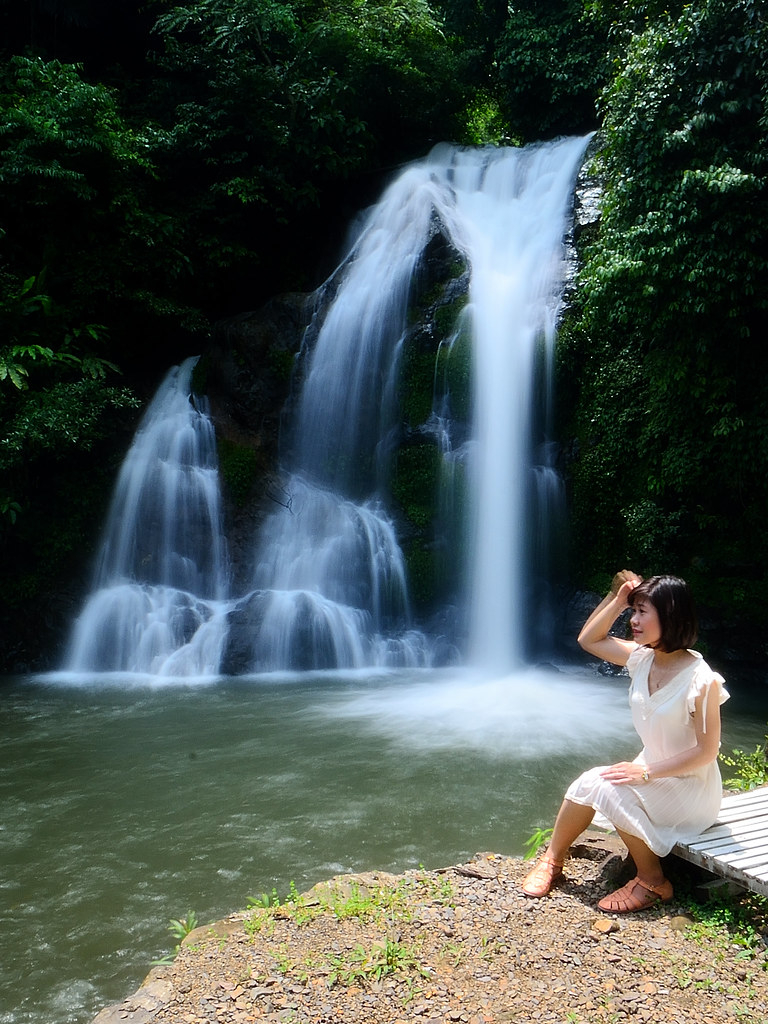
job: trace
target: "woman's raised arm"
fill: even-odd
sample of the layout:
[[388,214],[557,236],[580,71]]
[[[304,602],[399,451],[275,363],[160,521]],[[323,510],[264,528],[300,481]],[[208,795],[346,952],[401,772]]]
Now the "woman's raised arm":
[[609,635],[609,631],[621,613],[628,607],[627,596],[641,582],[640,578],[625,570],[614,578],[615,580],[626,575],[616,593],[610,592],[597,607],[588,618],[578,637],[578,642],[583,649],[602,659],[621,666],[625,665],[631,653],[636,647],[636,643]]

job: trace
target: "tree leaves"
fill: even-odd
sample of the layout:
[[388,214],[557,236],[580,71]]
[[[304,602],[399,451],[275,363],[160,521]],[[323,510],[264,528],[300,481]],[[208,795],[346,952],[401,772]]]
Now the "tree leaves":
[[[768,495],[765,439],[768,434],[768,351],[762,343],[768,324],[768,148],[766,144],[766,29],[752,0],[703,0],[673,17],[663,13],[632,39],[604,96],[604,145],[598,161],[605,185],[600,233],[586,249],[582,283],[583,311],[572,339],[580,348],[584,368],[598,359],[604,376],[629,359],[637,376],[635,398],[609,384],[585,387],[579,414],[582,458],[575,474],[577,504],[587,546],[595,528],[587,519],[587,498],[610,518],[614,530],[604,530],[596,559],[643,560],[643,572],[702,563],[702,554],[716,574],[741,559],[768,571],[768,548],[760,522]],[[617,469],[617,421],[625,433],[624,455]],[[727,529],[728,511],[739,508],[737,521]]]

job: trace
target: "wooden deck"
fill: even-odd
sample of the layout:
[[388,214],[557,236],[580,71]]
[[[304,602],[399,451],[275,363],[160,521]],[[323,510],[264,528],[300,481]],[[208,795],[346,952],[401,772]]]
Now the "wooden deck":
[[672,853],[715,874],[768,897],[768,787],[761,787],[752,791],[724,796],[717,821],[694,841],[687,844],[678,844],[673,848]]

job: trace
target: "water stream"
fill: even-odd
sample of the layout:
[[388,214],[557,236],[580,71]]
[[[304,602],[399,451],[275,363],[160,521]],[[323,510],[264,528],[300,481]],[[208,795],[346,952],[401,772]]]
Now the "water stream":
[[[510,679],[489,680],[461,672],[309,673],[148,687],[145,677],[108,676],[74,688],[43,679],[1,680],[0,841],[0,1024],[88,1024],[102,1007],[129,996],[146,976],[152,961],[170,953],[175,942],[167,923],[193,910],[203,924],[244,908],[250,896],[288,892],[291,880],[302,890],[336,873],[379,869],[397,872],[423,864],[432,868],[457,863],[484,849],[519,856],[531,831],[549,824],[561,798],[564,782],[595,761],[610,761],[635,750],[624,684],[589,671],[527,670]],[[726,747],[736,740],[751,749],[761,736],[766,714],[744,706],[734,685],[735,698],[726,707]]]
[[[340,871],[447,866],[484,849],[519,855],[530,832],[551,822],[566,783],[585,767],[636,753],[624,682],[568,665],[533,668],[524,664],[530,608],[548,629],[531,568],[552,562],[551,527],[563,512],[547,423],[551,403],[551,354],[562,281],[562,248],[574,180],[587,139],[570,139],[522,150],[464,150],[445,146],[402,172],[367,216],[331,284],[332,301],[302,354],[304,383],[283,452],[287,500],[253,539],[253,574],[244,593],[234,593],[221,510],[214,434],[205,401],[192,394],[193,359],[171,371],[144,417],[117,485],[91,592],[75,625],[64,672],[39,679],[1,680],[0,964],[0,1024],[86,1024],[102,1006],[126,997],[175,942],[166,925],[192,909],[203,923],[244,907],[249,896],[306,887]],[[474,388],[470,433],[456,430],[446,389],[436,378],[434,409],[423,429],[436,440],[442,459],[439,517],[455,531],[449,542],[466,571],[456,634],[440,640],[413,617],[405,563],[386,484],[398,418],[396,385],[410,289],[436,217],[471,269],[469,303],[456,333],[471,332]],[[763,710],[740,706],[735,687],[726,714],[726,742],[752,746],[762,735]],[[237,618],[248,625],[249,669],[241,676],[221,676],[222,652]],[[458,530],[453,515],[458,477],[471,479],[472,512]]]
[[[70,673],[139,672],[162,677],[211,677],[219,672],[228,633],[238,622],[247,671],[426,667],[453,658],[498,674],[525,663],[525,632],[544,608],[533,568],[546,572],[550,536],[561,496],[547,432],[555,323],[563,282],[563,247],[575,179],[588,139],[575,138],[519,149],[436,147],[426,160],[405,168],[365,217],[346,257],[316,298],[323,312],[301,355],[303,382],[284,447],[285,502],[277,506],[254,540],[253,576],[247,593],[232,594],[220,513],[214,432],[203,401],[191,393],[192,360],[170,373],[145,416],[118,481],[92,593],[75,627],[66,667]],[[463,328],[471,335],[473,393],[471,437],[442,451],[445,481],[461,462],[470,481],[471,510],[452,537],[436,536],[435,543],[455,551],[465,582],[452,634],[435,636],[412,616],[406,567],[388,491],[391,456],[400,418],[397,400],[400,358],[412,285],[437,223],[470,267],[469,303],[463,314]],[[446,394],[436,388],[433,414],[424,431],[438,427],[449,440],[453,429]]]

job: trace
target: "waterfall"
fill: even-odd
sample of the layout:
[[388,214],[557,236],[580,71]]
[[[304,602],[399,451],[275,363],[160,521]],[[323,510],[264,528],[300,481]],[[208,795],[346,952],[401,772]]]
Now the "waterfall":
[[526,632],[530,627],[534,566],[529,543],[534,445],[540,440],[533,436],[534,423],[541,412],[535,405],[537,375],[544,376],[544,420],[550,391],[555,324],[563,283],[563,242],[575,179],[587,140],[569,139],[546,145],[483,152],[461,151],[453,157],[451,178],[454,188],[456,211],[465,232],[465,243],[472,270],[470,290],[474,363],[474,517],[470,547],[470,661],[496,671],[505,671],[522,660],[526,650]]
[[[171,374],[148,411],[118,481],[93,592],[75,628],[69,660],[71,670],[119,670],[170,674],[436,665],[440,660],[463,660],[494,673],[510,671],[525,658],[533,611],[550,558],[547,524],[557,517],[562,496],[548,434],[555,324],[563,285],[563,248],[575,179],[588,139],[579,137],[520,149],[437,146],[427,159],[405,168],[363,220],[346,258],[321,290],[300,357],[300,382],[281,450],[285,501],[275,508],[254,539],[251,577],[246,594],[227,596],[227,549],[221,533],[213,431],[203,403],[189,397],[190,363]],[[457,338],[467,339],[472,355],[471,422],[459,425],[452,416],[450,388],[436,376],[434,408],[419,430],[439,451],[440,473],[435,544],[444,546],[462,583],[454,625],[441,636],[414,621],[396,508],[389,491],[392,462],[401,439],[400,363],[409,328],[409,301],[436,224],[469,269],[469,300],[452,335],[438,342],[447,361]],[[457,526],[458,487],[471,495],[471,513]]]
[[195,358],[170,371],[146,411],[118,477],[104,533],[90,597],[75,624],[66,663],[68,671],[119,671],[167,675],[203,675],[217,670],[224,633],[223,602],[226,595],[228,571],[225,539],[221,520],[216,443],[206,401],[190,393]]

